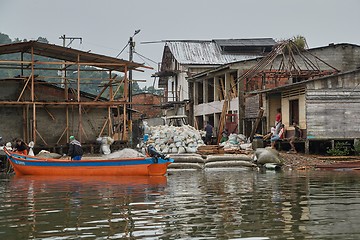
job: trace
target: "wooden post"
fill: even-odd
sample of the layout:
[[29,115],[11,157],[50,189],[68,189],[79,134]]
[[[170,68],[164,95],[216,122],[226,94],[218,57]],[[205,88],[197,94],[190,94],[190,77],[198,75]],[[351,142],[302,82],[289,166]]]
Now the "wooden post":
[[80,86],[80,54],[78,54],[77,59],[77,102],[79,103],[78,106],[78,134],[79,140],[81,143],[82,139],[82,107],[80,103],[81,102],[81,98],[80,91],[81,91]]
[[69,136],[69,105],[66,105],[65,111],[66,117],[65,115],[66,119],[66,130],[65,128],[66,132],[66,143],[68,142]]
[[111,137],[112,137],[112,125],[111,112],[111,108],[112,107],[108,106],[108,120],[109,118],[108,125],[108,136]]
[[34,143],[36,144],[36,130],[37,132],[36,127],[36,105],[37,104],[33,103],[33,130],[32,135]]
[[121,139],[120,135],[121,137],[120,133],[121,135],[120,122],[121,124],[120,112],[120,108],[118,104],[117,107],[117,112],[118,116],[117,125],[118,123],[117,128],[117,139],[115,140],[119,140]]
[[82,121],[82,106],[79,102],[78,108],[79,122],[78,134],[79,136],[79,140],[81,143],[82,139],[82,128],[83,130]]
[[309,150],[310,144],[310,142],[307,138],[305,141],[305,154],[309,154],[310,150],[309,152],[310,148]]
[[[237,82],[238,86],[238,95],[239,119],[238,118],[239,125],[238,123],[239,129],[239,133],[244,134],[243,120],[245,119],[245,106],[244,89],[244,80],[242,80]],[[238,75],[240,75],[239,72],[238,70]]]
[[[108,106],[108,120],[109,118],[108,125],[108,136],[111,137],[112,137],[113,133],[112,135],[112,125],[111,112],[111,108],[112,107]],[[110,101],[114,101],[113,88],[112,84],[110,84],[109,89],[109,93],[110,95],[109,94]],[[111,71],[109,71],[109,80],[110,78],[109,83],[111,80]]]
[[33,104],[33,131],[32,135],[34,143],[36,144],[36,110],[36,105],[34,101],[34,50],[32,46],[31,51],[31,57],[32,61],[31,68],[31,100]]
[[31,101],[34,102],[34,50],[32,46],[31,51],[31,60],[32,58],[31,62],[32,60],[31,67]]
[[123,133],[122,140],[127,140],[127,137],[126,126],[127,128],[126,123],[127,125],[126,116],[127,116],[126,111],[127,113],[126,108],[126,104],[124,104],[123,111]]
[[26,129],[27,129],[26,126],[27,121],[26,120],[26,107],[24,104],[22,107],[23,116],[22,117],[22,131],[23,129],[22,133],[23,139],[28,142],[29,142],[29,139],[27,138]]
[[80,102],[80,56],[78,53],[77,62],[77,101]]
[[128,137],[126,129],[127,125],[127,105],[126,101],[128,101],[128,70],[127,65],[125,65],[124,70],[124,94],[125,104],[123,106],[123,140],[128,140]]
[[223,106],[221,114],[219,121],[218,131],[217,136],[217,141],[218,145],[221,139],[222,132],[224,128],[226,119],[226,115],[228,112],[228,106],[230,101],[229,96],[231,95],[226,95],[225,98],[223,105]]
[[253,126],[250,136],[250,141],[252,142],[257,128],[263,115],[264,110],[261,108],[260,107],[257,118],[256,119],[255,124]]

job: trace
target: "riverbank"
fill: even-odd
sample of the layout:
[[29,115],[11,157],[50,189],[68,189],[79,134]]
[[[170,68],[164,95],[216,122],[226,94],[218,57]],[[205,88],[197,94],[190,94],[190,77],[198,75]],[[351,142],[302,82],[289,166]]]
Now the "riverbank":
[[293,153],[279,152],[280,156],[283,158],[284,162],[283,169],[286,170],[305,170],[314,168],[317,165],[328,164],[332,164],[337,163],[343,161],[352,161],[359,160],[360,162],[360,156],[328,156],[316,155],[312,155],[301,153]]
[[[169,168],[181,169],[185,168],[202,169],[204,164],[207,161],[203,160],[209,156],[213,160],[208,160],[208,162],[213,162],[208,167],[214,167],[216,160],[222,167],[235,167],[239,165],[246,167],[251,167],[249,164],[252,157],[253,151],[242,151],[241,153],[235,152],[232,154],[229,152],[224,155],[220,153],[214,154],[203,155],[191,154],[182,154],[175,157],[175,164],[170,165]],[[283,164],[282,169],[286,171],[287,170],[307,170],[314,169],[316,165],[332,164],[349,161],[360,161],[360,156],[331,156],[315,155],[300,153],[288,153],[284,151],[280,151],[279,154],[283,160]],[[0,172],[8,172],[8,164],[5,158],[0,162]],[[84,155],[84,159],[90,156],[93,157],[96,155],[98,158],[99,154],[94,154]],[[217,161],[220,159],[222,161]],[[220,156],[224,156],[223,158]]]

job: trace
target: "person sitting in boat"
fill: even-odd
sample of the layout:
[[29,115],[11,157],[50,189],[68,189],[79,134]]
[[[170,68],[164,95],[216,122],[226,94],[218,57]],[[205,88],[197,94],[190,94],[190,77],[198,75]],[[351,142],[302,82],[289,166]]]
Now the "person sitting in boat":
[[15,147],[14,145],[13,151],[14,151],[21,154],[27,155],[28,153],[28,147],[26,143],[20,138],[17,138],[15,142]]
[[81,160],[83,154],[83,150],[80,142],[76,140],[74,136],[70,136],[69,140],[70,140],[69,146],[69,150],[67,155],[71,157],[72,160]]

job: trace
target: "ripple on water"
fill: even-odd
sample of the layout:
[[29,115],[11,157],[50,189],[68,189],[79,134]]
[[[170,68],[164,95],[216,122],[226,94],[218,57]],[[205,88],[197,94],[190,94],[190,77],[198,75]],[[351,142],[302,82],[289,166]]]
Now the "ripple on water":
[[85,238],[108,239],[130,238],[143,239],[354,239],[360,239],[358,211],[360,204],[360,176],[351,173],[297,172],[270,172],[260,173],[255,171],[233,170],[229,171],[212,169],[211,171],[201,171],[175,172],[164,178],[71,178],[65,179],[33,177],[0,179],[0,239],[66,239]]

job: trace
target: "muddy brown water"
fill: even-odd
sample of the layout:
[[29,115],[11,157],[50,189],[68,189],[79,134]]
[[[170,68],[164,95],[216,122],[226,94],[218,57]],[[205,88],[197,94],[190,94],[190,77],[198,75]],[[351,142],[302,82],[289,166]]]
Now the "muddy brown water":
[[0,181],[0,239],[181,239],[360,239],[360,172],[350,171],[284,171],[280,172],[268,171],[261,172],[248,169],[210,169],[203,171],[184,171],[174,170],[169,172],[168,176],[159,177],[31,177],[1,176]]

